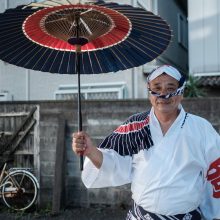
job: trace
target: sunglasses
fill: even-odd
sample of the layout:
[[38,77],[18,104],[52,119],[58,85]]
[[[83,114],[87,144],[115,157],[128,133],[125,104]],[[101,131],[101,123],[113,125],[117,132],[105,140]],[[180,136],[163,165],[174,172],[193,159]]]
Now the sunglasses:
[[181,87],[176,90],[175,92],[167,94],[168,95],[160,95],[160,94],[153,91],[148,87],[149,93],[154,96],[158,98],[164,99],[168,99],[174,96],[182,95],[184,91],[185,83],[181,86]]

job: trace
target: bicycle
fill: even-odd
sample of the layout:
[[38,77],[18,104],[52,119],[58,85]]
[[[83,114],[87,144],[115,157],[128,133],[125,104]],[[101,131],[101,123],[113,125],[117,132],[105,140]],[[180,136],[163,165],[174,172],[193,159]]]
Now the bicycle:
[[0,168],[3,167],[0,176],[0,197],[3,198],[4,204],[8,207],[14,210],[21,211],[27,210],[29,208],[36,202],[39,190],[39,184],[36,178],[32,173],[32,169],[28,168],[11,168],[8,170],[6,170],[7,162],[13,161],[13,154],[14,150],[10,151],[11,146],[13,138],[9,140],[5,133],[6,132],[0,132]]
[[8,208],[18,211],[23,211],[28,209],[29,208],[36,202],[39,190],[39,184],[35,176],[31,173],[31,169],[29,168],[11,168],[7,171],[6,169],[7,163],[4,163],[4,165],[2,171],[0,175],[0,197],[2,197],[5,204]]

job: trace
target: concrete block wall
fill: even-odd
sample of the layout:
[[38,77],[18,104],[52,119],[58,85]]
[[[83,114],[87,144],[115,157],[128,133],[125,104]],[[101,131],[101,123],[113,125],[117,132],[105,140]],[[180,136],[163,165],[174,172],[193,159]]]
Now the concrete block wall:
[[[77,131],[77,103],[69,101],[50,101],[44,102],[0,103],[0,112],[14,110],[34,105],[39,105],[39,132],[38,136],[39,140],[39,179],[41,187],[40,199],[41,205],[51,203],[53,190],[54,179],[55,157],[59,124],[59,118],[61,117],[66,120],[65,144],[66,154],[66,163],[64,171],[65,173],[65,206],[80,206],[103,205],[115,206],[124,205],[129,205],[130,201],[130,192],[129,185],[119,187],[102,189],[86,189],[82,183],[80,177],[81,173],[79,169],[79,158],[73,154],[71,147],[71,135],[73,131]],[[82,101],[83,129],[92,136],[93,140],[97,144],[107,135],[115,129],[119,125],[125,121],[130,115],[150,109],[150,104],[148,100],[136,100],[96,101]],[[186,111],[199,115],[209,120],[220,134],[220,98],[203,98],[201,99],[187,99],[183,101],[183,105]]]
[[[79,158],[74,155],[71,149],[71,135],[73,131],[77,131],[77,104],[69,102],[57,102],[55,103],[45,103],[41,104],[41,114],[48,112],[51,114],[55,112],[59,112],[67,119],[66,140],[66,197],[66,205],[71,206],[109,205],[111,206],[126,205],[130,204],[130,192],[129,185],[119,187],[102,189],[86,189],[82,183],[80,177],[79,162]],[[135,113],[144,111],[150,109],[150,103],[146,100],[138,100],[134,101],[126,100],[120,101],[87,101],[82,103],[83,125],[83,129],[91,135],[95,143],[97,144],[107,135],[111,132],[119,125],[125,121],[129,116]],[[211,99],[205,98],[207,99],[187,99],[183,101],[183,105],[186,111],[199,115],[209,120],[214,126],[219,133],[220,131],[220,98],[215,98]]]
[[54,180],[55,166],[56,150],[58,131],[58,122],[59,114],[49,113],[41,111],[40,115],[39,130],[39,135],[40,157],[40,181],[41,191],[40,196],[41,206],[50,205],[52,201],[52,197]]

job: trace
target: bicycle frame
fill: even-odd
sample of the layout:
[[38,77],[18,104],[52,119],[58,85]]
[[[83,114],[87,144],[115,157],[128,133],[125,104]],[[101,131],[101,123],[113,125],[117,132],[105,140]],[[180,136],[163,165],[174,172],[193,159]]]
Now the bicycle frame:
[[27,168],[18,168],[20,169],[16,168],[13,168],[9,170],[8,176],[9,176],[16,173],[21,172],[25,173],[31,176],[34,180],[35,181],[38,188],[39,189],[40,188],[39,183],[35,176],[29,171],[28,172]]
[[[1,185],[3,178],[6,171],[5,172],[7,164],[8,163],[5,163],[2,170],[0,177],[0,185]],[[1,186],[0,187],[1,189]]]
[[[23,211],[29,208],[34,205],[36,201],[39,194],[39,183],[33,173],[31,168],[14,168],[6,169],[7,163],[4,163],[3,168],[0,172],[0,197],[8,208],[18,211]],[[0,143],[2,146],[0,149],[0,153],[2,158],[1,161],[9,161],[13,159],[4,155],[5,149],[9,150],[8,149],[11,144],[11,140],[14,140],[15,135],[14,134],[9,142],[7,142],[7,139],[4,134],[0,133]],[[14,149],[11,151],[9,151],[9,157],[16,150]]]
[[[16,187],[11,188],[7,193],[12,193],[16,190],[19,190],[20,188],[20,186],[18,182],[13,178],[13,174],[19,173],[22,172],[22,173],[30,175],[32,177],[36,184],[38,189],[40,188],[38,181],[34,175],[30,172],[33,169],[29,168],[10,168],[8,172],[6,169],[7,163],[5,163],[2,170],[0,177],[0,188],[1,190],[3,186],[7,184],[11,184],[9,185],[13,186],[13,183]],[[9,177],[11,181],[12,182],[6,182],[3,184],[2,185],[3,180],[7,177]],[[2,196],[2,192],[0,189],[0,199]],[[10,187],[8,188],[10,189]]]
[[[6,170],[7,163],[5,163],[3,168],[1,172],[0,179],[0,189],[7,183],[3,184],[2,184],[4,177],[9,175],[9,172],[7,171]],[[0,197],[2,195],[1,191],[0,193]]]
[[[16,184],[15,181],[12,179],[14,178],[10,178],[12,182],[5,182],[3,185],[2,183],[4,179],[4,177],[9,176],[10,176],[10,172],[6,171],[6,169],[7,163],[5,163],[1,172],[0,179],[0,188],[1,190],[3,186],[7,184],[10,184],[12,186],[14,182],[14,185],[18,186],[17,182]],[[2,192],[0,189],[0,198],[1,198],[3,193]],[[15,190],[13,187],[13,191]],[[12,189],[11,190],[12,192]],[[9,192],[10,194],[10,191]]]

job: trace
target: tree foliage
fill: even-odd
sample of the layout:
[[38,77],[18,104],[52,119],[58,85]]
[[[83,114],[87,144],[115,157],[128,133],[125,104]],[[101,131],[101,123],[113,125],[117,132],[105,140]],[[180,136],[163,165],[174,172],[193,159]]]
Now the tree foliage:
[[187,80],[185,89],[184,93],[184,97],[189,97],[187,98],[196,97],[202,97],[206,96],[206,93],[205,93],[203,88],[200,87],[199,82],[199,77],[196,77],[192,75],[189,75],[188,80]]

